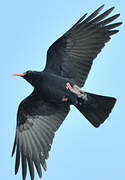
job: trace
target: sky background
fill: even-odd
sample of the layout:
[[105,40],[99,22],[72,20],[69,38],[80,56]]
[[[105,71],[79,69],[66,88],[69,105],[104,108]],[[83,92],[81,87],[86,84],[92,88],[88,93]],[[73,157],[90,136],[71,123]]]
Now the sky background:
[[[52,1],[48,0],[44,1],[40,0],[5,0],[0,2],[0,62],[1,66],[0,75],[1,91],[0,95],[1,117],[0,136],[1,140],[0,147],[0,179],[13,180],[21,179],[21,167],[17,176],[14,175],[15,156],[12,160],[11,153],[15,134],[16,122],[16,113],[20,102],[32,91],[32,87],[27,82],[20,78],[11,76],[11,74],[24,72],[29,69],[34,70],[40,70],[44,68],[46,60],[46,54],[48,47],[66,31],[86,12],[91,13],[102,4],[105,4],[104,11],[113,6],[116,7],[112,14],[121,13],[121,15],[117,21],[122,21],[123,25],[119,27],[120,32],[112,37],[112,40],[109,42],[98,56],[95,61],[85,85],[84,89],[89,92],[104,95],[113,96],[117,98],[117,103],[110,116],[101,127],[97,129],[92,126],[76,109],[72,107],[71,111],[62,125],[56,134],[50,153],[49,161],[47,159],[48,171],[43,173],[43,179],[46,180],[77,180],[107,180],[111,179],[116,180],[125,180],[125,119],[124,115],[125,109],[125,85],[125,47],[124,43],[125,39],[125,29],[124,25],[125,13],[125,0],[86,0],[88,1],[80,0],[75,1],[71,0],[54,0]],[[35,172],[35,180],[39,179]],[[27,180],[30,178],[28,173]]]

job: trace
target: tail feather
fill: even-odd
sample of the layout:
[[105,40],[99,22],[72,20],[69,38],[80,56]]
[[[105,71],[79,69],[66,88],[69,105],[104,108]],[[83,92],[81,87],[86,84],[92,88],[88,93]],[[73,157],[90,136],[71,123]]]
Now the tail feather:
[[85,93],[87,94],[87,100],[86,102],[83,98],[80,102],[80,104],[78,103],[79,104],[74,104],[81,113],[88,119],[90,123],[94,125],[95,127],[99,127],[99,125],[103,123],[106,120],[115,104],[116,100],[115,98],[111,97],[102,96],[94,94],[89,93]]

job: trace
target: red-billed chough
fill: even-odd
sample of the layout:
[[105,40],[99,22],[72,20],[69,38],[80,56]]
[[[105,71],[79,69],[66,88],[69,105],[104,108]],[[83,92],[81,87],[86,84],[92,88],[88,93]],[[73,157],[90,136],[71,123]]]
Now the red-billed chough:
[[96,11],[86,18],[87,14],[83,15],[77,23],[61,37],[50,46],[47,53],[47,60],[45,68],[42,72],[30,71],[23,73],[13,74],[22,77],[31,84],[34,88],[33,92],[25,99],[19,105],[17,116],[17,121],[16,134],[12,153],[12,157],[16,150],[15,175],[18,171],[21,159],[22,163],[22,174],[23,180],[25,180],[27,172],[27,164],[29,168],[30,175],[32,180],[34,179],[34,166],[35,166],[40,177],[42,176],[41,165],[45,171],[47,169],[46,162],[53,140],[55,133],[62,123],[68,114],[70,109],[70,105],[73,104],[96,128],[105,121],[112,109],[116,101],[116,98],[110,97],[102,96],[85,92],[80,89],[84,84],[86,80],[94,59],[109,40],[111,35],[115,34],[119,31],[114,29],[119,26],[121,22],[111,24],[120,14],[115,15],[107,18],[114,8],[114,6],[100,15],[98,15],[104,6],[104,4],[96,10]]

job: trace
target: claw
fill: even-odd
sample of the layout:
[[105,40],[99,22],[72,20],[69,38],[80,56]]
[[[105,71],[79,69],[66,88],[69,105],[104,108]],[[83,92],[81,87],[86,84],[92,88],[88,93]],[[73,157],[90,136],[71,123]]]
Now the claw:
[[72,88],[72,87],[68,81],[66,84],[66,89],[67,89],[71,90]]

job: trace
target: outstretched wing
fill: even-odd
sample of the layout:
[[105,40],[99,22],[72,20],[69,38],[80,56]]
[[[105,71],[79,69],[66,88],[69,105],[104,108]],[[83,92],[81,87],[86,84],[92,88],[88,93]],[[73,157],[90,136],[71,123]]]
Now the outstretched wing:
[[60,38],[52,44],[48,50],[47,55],[47,61],[45,69],[46,70],[70,79],[76,84],[82,87],[84,84],[89,72],[93,62],[93,60],[98,54],[104,46],[106,42],[108,42],[110,38],[110,36],[118,32],[118,30],[111,30],[113,29],[121,24],[121,22],[112,24],[108,24],[110,23],[117,18],[120,14],[117,14],[109,18],[105,19],[112,11],[114,7],[109,9],[102,14],[98,16],[97,16],[104,6],[104,5],[99,8],[87,18],[85,19],[86,14],[68,31]]
[[59,127],[67,115],[69,111],[69,106],[60,104],[57,105],[46,102],[40,99],[39,98],[34,91],[30,96],[23,100],[19,106],[17,117],[17,124],[15,140],[12,153],[12,157],[16,149],[15,173],[15,175],[18,171],[20,163],[20,159],[22,159],[22,174],[23,180],[25,180],[27,172],[27,163],[28,163],[31,179],[32,180],[34,179],[34,164],[40,177],[42,176],[41,165],[40,167],[41,164],[45,171],[46,169],[46,161],[45,161],[48,157],[48,153],[51,148],[51,146],[55,132]]

